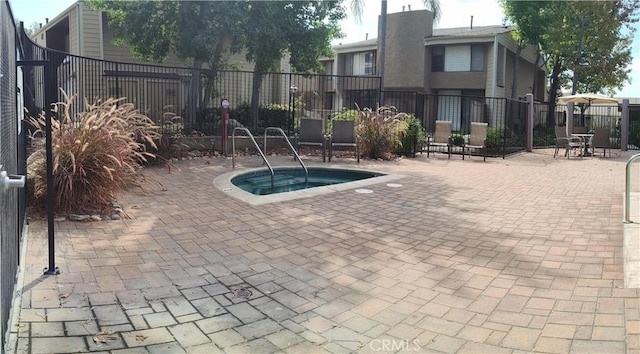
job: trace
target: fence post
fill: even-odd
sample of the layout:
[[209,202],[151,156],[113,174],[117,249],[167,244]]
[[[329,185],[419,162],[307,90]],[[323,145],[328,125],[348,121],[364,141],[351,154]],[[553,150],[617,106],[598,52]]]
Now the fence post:
[[46,61],[44,65],[44,75],[45,79],[44,86],[44,99],[45,125],[45,137],[46,173],[47,189],[46,198],[48,245],[48,256],[49,260],[47,268],[43,272],[48,275],[56,275],[60,273],[59,269],[55,264],[55,239],[54,222],[55,194],[53,176],[53,170],[52,121],[53,117],[52,106],[55,102],[56,93],[57,79],[52,57],[55,55],[51,52],[47,52]]
[[629,99],[623,99],[622,104],[621,128],[621,151],[628,151],[629,119]]
[[572,102],[568,102],[567,105],[567,109],[566,130],[566,134],[567,136],[571,136],[573,130],[574,114],[574,103]]
[[532,93],[527,93],[526,96],[527,106],[526,129],[526,150],[531,153],[533,149],[533,130],[534,124],[533,126],[534,112],[534,97]]

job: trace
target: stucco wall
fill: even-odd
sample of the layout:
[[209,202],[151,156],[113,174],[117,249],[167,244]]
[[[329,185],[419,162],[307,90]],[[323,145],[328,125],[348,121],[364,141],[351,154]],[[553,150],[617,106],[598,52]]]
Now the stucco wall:
[[387,23],[385,64],[384,68],[385,74],[384,84],[386,89],[413,87],[424,87],[425,59],[425,48],[422,44],[425,37],[432,34],[433,14],[427,10],[410,11],[388,14]]

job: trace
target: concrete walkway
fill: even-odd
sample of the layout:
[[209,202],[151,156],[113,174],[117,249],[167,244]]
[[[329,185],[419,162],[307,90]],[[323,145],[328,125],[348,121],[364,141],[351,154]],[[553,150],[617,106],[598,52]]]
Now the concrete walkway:
[[[9,353],[63,353],[86,352],[123,353],[324,353],[375,352],[514,353],[518,352],[579,353],[640,353],[640,292],[624,285],[622,208],[626,154],[612,158],[554,159],[549,149],[503,159],[447,159],[445,153],[390,162],[363,161],[358,167],[405,175],[390,186],[385,183],[367,186],[374,193],[360,194],[353,189],[277,203],[253,206],[229,196],[212,186],[214,178],[231,170],[231,159],[213,158],[177,162],[170,172],[165,168],[147,169],[144,188],[130,191],[117,199],[131,218],[118,221],[56,223],[56,253],[60,276],[41,276],[47,261],[46,223],[34,219],[30,222],[21,282],[20,310],[13,325]],[[235,169],[261,167],[258,157],[241,157]],[[336,159],[330,166],[357,167],[351,159]],[[292,164],[290,158],[272,158],[275,165]]]

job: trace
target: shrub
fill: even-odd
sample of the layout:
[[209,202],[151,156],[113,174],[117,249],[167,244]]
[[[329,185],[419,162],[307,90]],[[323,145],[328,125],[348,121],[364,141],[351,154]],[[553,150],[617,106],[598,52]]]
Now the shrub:
[[503,145],[505,131],[504,133],[504,129],[508,129],[506,128],[498,126],[492,126],[487,129],[487,149],[491,151],[501,149]]
[[368,108],[359,111],[359,121],[356,128],[356,132],[360,136],[361,148],[361,154],[366,157],[373,159],[381,158],[382,159],[390,159],[394,151],[398,145],[398,138],[400,129],[402,129],[402,116],[398,117],[398,114],[392,114],[388,107],[382,107],[375,111]]
[[416,149],[425,139],[425,133],[420,121],[415,116],[408,114],[399,114],[397,117],[402,120],[399,129],[399,137],[398,141],[399,143],[396,151],[406,156],[415,156]]
[[358,110],[353,109],[349,109],[343,108],[342,111],[334,113],[330,116],[329,122],[327,124],[327,131],[330,132],[332,131],[332,124],[333,120],[356,121],[358,120],[359,112]]
[[454,146],[463,146],[465,142],[464,134],[460,133],[453,133],[450,138],[451,142]]
[[278,127],[287,130],[291,114],[291,111],[288,105],[280,104],[269,104],[265,106],[259,108],[259,114],[260,120],[258,130],[259,133],[263,133],[265,128],[270,127]]
[[[115,196],[133,182],[140,162],[145,162],[152,154],[145,151],[145,145],[156,148],[154,140],[159,138],[159,128],[148,117],[143,115],[130,103],[125,103],[124,98],[116,99],[112,98],[92,104],[86,104],[84,112],[78,114],[77,119],[73,120],[70,111],[75,98],[67,96],[63,91],[65,101],[54,106],[58,119],[52,119],[53,166],[53,175],[55,191],[55,206],[58,211],[68,212],[90,206],[109,204]],[[42,159],[33,158],[33,166],[28,166],[29,178],[34,178],[33,193],[34,203],[42,203],[46,195],[46,177],[42,175],[45,171],[37,161]],[[45,130],[45,118],[43,112],[37,117],[29,117],[29,121],[37,130],[33,134],[38,134]],[[42,148],[34,153],[42,155]]]
[[205,134],[206,135],[213,135],[220,132],[219,120],[220,118],[220,108],[200,108],[196,113],[196,130]]
[[533,135],[533,145],[536,147],[551,146],[555,145],[555,131],[553,125],[549,126],[541,124],[537,124],[534,128]]

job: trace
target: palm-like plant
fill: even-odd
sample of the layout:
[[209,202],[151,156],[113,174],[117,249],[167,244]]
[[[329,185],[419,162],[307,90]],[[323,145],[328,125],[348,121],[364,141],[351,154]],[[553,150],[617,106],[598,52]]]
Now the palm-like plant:
[[[387,0],[381,0],[381,20],[380,27],[378,30],[379,50],[378,71],[377,71],[381,78],[382,89],[384,86],[384,63],[386,43],[386,32]],[[434,13],[434,21],[437,21],[440,17],[440,0],[423,0],[424,5]],[[350,0],[350,3],[352,12],[356,18],[360,18],[362,16],[362,12],[364,5],[364,0]]]

